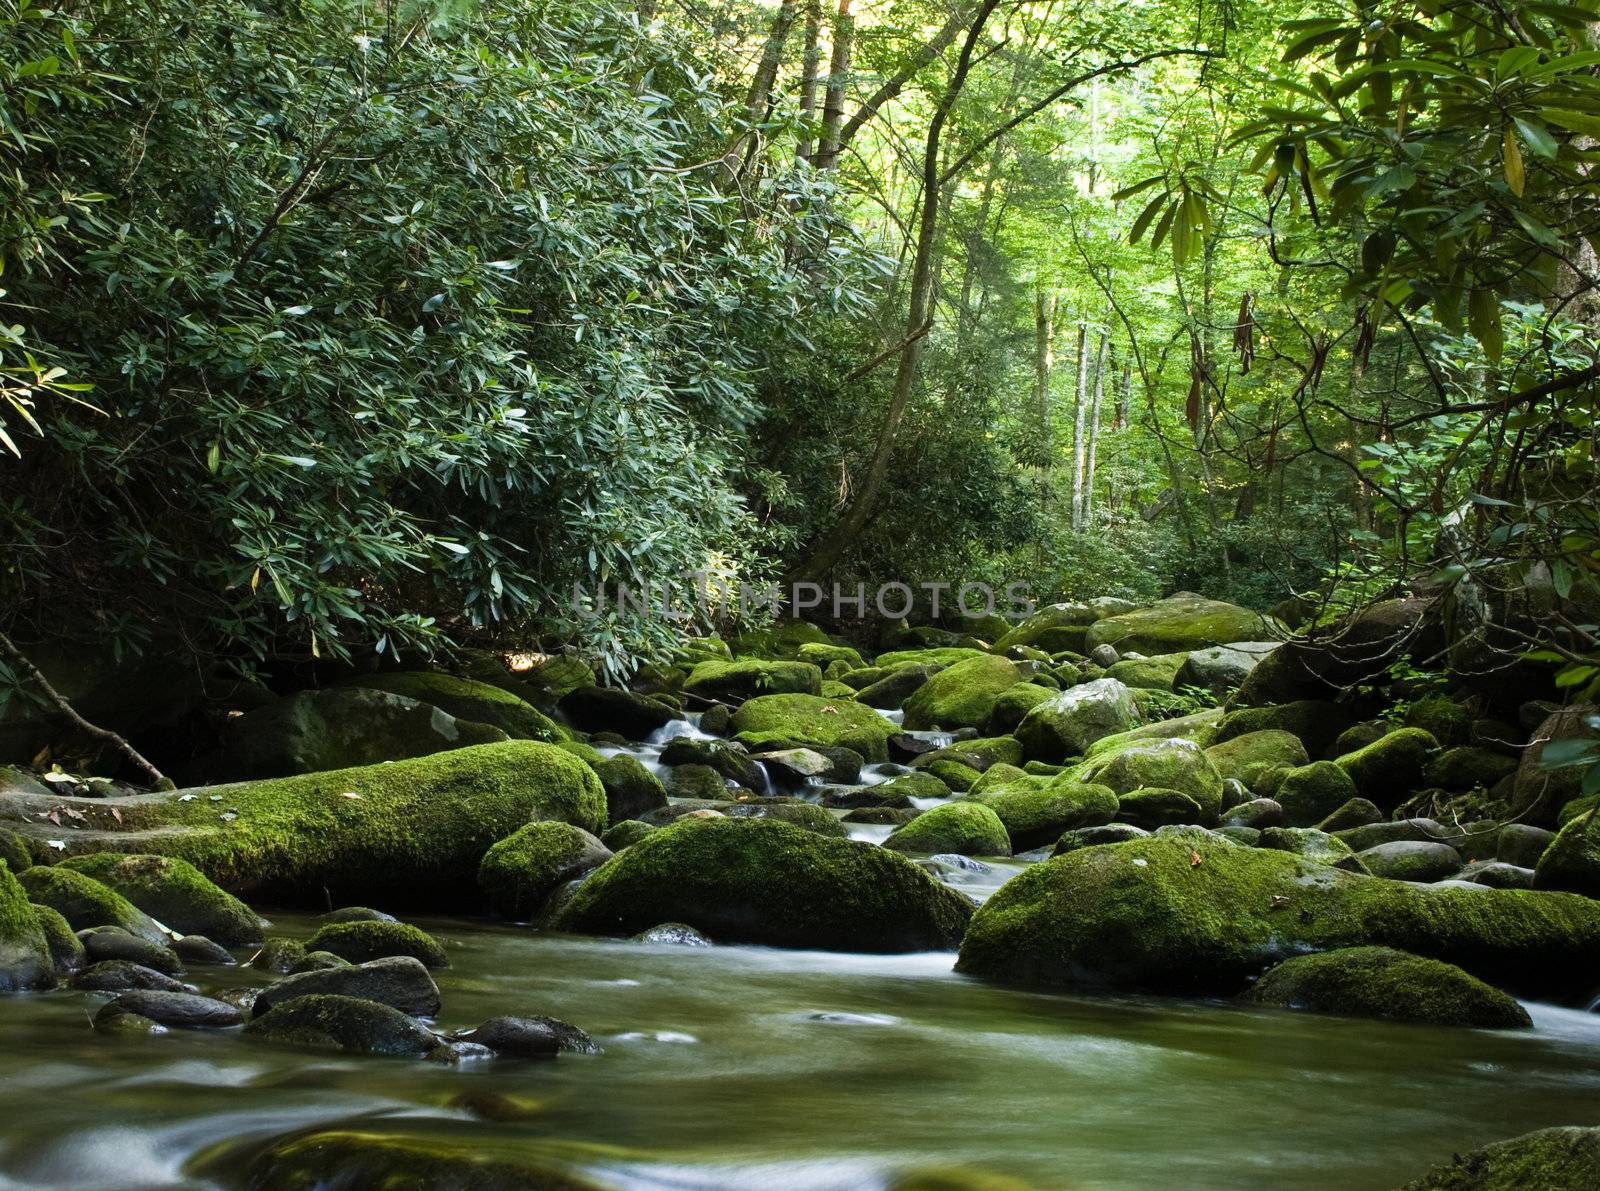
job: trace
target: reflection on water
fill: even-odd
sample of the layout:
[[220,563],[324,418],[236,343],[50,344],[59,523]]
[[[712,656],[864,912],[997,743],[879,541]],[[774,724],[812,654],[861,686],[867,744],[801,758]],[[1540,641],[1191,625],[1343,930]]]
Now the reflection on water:
[[[1535,1032],[1497,1033],[1404,1027],[1203,1003],[1042,995],[988,987],[952,974],[950,955],[859,956],[732,947],[694,949],[575,939],[458,920],[424,922],[449,945],[453,967],[442,975],[445,1027],[467,1026],[499,1012],[550,1012],[590,1029],[607,1053],[538,1064],[483,1062],[456,1069],[400,1060],[325,1057],[265,1048],[235,1036],[102,1037],[89,1031],[90,998],[67,991],[1,1001],[0,1187],[110,1188],[229,1185],[183,1180],[191,1157],[221,1143],[241,1144],[318,1123],[467,1139],[482,1152],[542,1152],[553,1143],[615,1187],[881,1189],[894,1171],[926,1163],[984,1165],[1030,1178],[1042,1188],[1389,1188],[1458,1150],[1548,1124],[1593,1123],[1600,1110],[1600,1021],[1585,1014],[1533,1005]],[[447,1105],[464,1093],[506,1095],[535,1105],[530,1119],[494,1124]],[[219,970],[194,969],[192,977],[215,988]],[[286,916],[287,933],[304,933],[310,923]],[[220,984],[247,983],[245,974],[229,969]]]

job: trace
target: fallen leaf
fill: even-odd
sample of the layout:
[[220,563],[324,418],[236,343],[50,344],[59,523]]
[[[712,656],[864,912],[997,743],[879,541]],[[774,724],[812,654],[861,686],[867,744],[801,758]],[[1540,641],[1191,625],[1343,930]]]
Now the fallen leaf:
[[118,808],[113,807],[109,809],[112,816],[119,825],[123,822],[122,814]]
[[1198,851],[1191,849],[1190,861],[1191,867],[1199,867],[1203,862],[1202,856]]
[[66,840],[50,840],[46,842],[51,848],[62,851],[66,849]]
[[61,821],[59,814],[56,810],[51,810],[46,814],[46,818],[54,824],[60,827]]
[[348,799],[361,800],[364,798],[361,794],[354,792],[344,792],[341,796]]

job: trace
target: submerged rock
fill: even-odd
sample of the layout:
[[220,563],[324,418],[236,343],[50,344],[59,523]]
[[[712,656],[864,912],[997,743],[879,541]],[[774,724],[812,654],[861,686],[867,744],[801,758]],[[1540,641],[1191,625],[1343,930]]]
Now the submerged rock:
[[626,936],[664,921],[684,922],[718,940],[851,951],[889,952],[946,949],[957,942],[971,913],[971,903],[895,853],[861,842],[828,838],[775,822],[719,818],[681,822],[656,832],[615,857],[590,876],[556,917],[555,929]]
[[282,1003],[246,1024],[245,1033],[272,1043],[354,1053],[420,1057],[434,1050],[439,1041],[426,1027],[397,1010],[377,1002],[342,995],[318,994],[295,998]]
[[151,990],[177,992],[198,992],[196,988],[160,971],[126,960],[101,960],[70,976],[68,983],[71,988],[83,991],[96,991]]
[[463,1191],[604,1191],[601,1186],[554,1163],[533,1158],[510,1160],[485,1156],[480,1147],[464,1142],[445,1142],[344,1131],[325,1131],[297,1135],[261,1150],[245,1169],[245,1184],[255,1191],[304,1191],[312,1186],[327,1191],[365,1191],[370,1188],[390,1188],[400,1191],[427,1188],[454,1188]]
[[695,947],[707,947],[713,945],[712,941],[694,928],[681,923],[668,922],[649,928],[632,936],[634,941],[647,944]]
[[136,963],[173,976],[183,973],[183,967],[179,956],[170,947],[131,935],[119,928],[103,927],[81,932],[79,936],[87,959],[93,962],[119,960]]
[[1289,959],[1266,972],[1245,997],[1251,1002],[1327,1013],[1439,1025],[1497,1029],[1532,1027],[1531,1019],[1515,999],[1450,964],[1381,946],[1338,949]]
[[129,1014],[144,1018],[168,1028],[179,1029],[225,1029],[244,1024],[244,1013],[240,1008],[227,1002],[189,992],[149,989],[133,989],[121,993],[113,1000],[101,1008],[95,1018],[96,1029],[122,1015]]
[[206,965],[229,966],[236,964],[234,957],[221,945],[203,935],[193,934],[181,936],[172,942],[172,951],[183,961]]

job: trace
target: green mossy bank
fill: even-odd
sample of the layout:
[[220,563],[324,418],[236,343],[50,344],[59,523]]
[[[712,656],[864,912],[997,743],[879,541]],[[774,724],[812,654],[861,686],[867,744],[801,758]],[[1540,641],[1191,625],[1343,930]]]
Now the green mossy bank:
[[[526,740],[468,748],[387,764],[156,795],[101,799],[16,796],[6,800],[0,811],[23,835],[61,841],[69,855],[114,851],[177,857],[232,893],[286,904],[370,903],[435,910],[476,906],[478,863],[493,844],[531,821],[560,820],[596,833],[606,827],[606,794],[587,764],[557,746]],[[39,821],[39,813],[62,806],[82,815],[83,829],[68,832]]]

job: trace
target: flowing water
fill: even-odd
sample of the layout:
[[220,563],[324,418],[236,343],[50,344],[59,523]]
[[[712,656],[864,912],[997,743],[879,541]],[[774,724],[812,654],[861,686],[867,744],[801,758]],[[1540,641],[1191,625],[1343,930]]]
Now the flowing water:
[[[1544,1126],[1600,1121],[1600,1016],[1533,1005],[1534,1031],[1494,1032],[1411,1027],[1200,1002],[1036,994],[987,986],[952,973],[952,954],[875,957],[730,946],[695,948],[566,937],[479,920],[418,920],[450,949],[439,1029],[465,1028],[497,1014],[550,1013],[587,1029],[605,1050],[544,1063],[478,1062],[456,1067],[402,1060],[336,1057],[270,1048],[234,1034],[98,1035],[89,1028],[97,1000],[66,991],[0,1000],[0,1191],[42,1187],[113,1191],[161,1187],[233,1187],[253,1145],[298,1129],[338,1127],[464,1141],[477,1153],[558,1158],[617,1188],[882,1191],[900,1171],[961,1164],[1011,1174],[1047,1189],[1388,1189],[1464,1149]],[[951,861],[937,868],[942,878],[982,899],[1022,863]],[[247,969],[192,968],[190,978],[209,992],[265,980]],[[486,1120],[467,1105],[511,1097],[523,1114],[516,1121]],[[303,938],[314,928],[309,916],[279,915],[272,934]],[[659,767],[660,740],[627,750]],[[855,827],[853,834],[879,842],[889,828]]]

